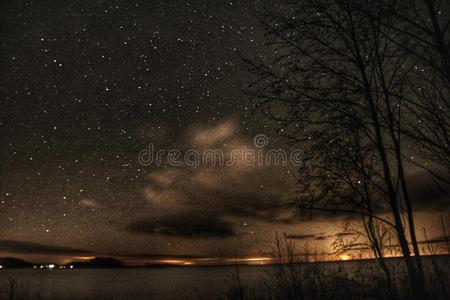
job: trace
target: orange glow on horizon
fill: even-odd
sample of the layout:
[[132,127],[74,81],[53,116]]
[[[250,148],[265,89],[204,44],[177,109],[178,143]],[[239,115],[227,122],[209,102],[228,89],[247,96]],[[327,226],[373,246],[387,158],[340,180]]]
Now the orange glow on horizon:
[[151,263],[162,264],[185,266],[215,265],[222,265],[245,264],[251,265],[260,264],[269,264],[273,262],[273,259],[269,257],[252,257],[230,258],[211,257],[209,258],[203,258],[181,259],[160,259],[152,261],[148,261]]
[[351,256],[344,254],[342,255],[340,255],[339,259],[345,261],[353,259],[351,257]]
[[76,260],[83,260],[81,261],[87,260],[91,260],[97,257],[95,256],[78,256],[73,258]]

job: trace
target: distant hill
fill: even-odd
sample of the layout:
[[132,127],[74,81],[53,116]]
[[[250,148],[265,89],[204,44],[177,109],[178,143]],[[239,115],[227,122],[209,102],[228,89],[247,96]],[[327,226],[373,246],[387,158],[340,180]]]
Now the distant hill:
[[5,268],[29,268],[33,267],[33,264],[29,262],[25,261],[21,259],[14,258],[10,258],[6,257],[7,258],[0,258],[0,265]]
[[125,264],[121,261],[114,258],[106,257],[97,257],[89,261],[83,262],[74,262],[67,265],[71,265],[75,268],[121,268],[126,267]]

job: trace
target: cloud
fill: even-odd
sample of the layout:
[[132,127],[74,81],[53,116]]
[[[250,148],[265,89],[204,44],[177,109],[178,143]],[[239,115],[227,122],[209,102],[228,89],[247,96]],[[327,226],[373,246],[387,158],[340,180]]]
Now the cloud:
[[324,240],[333,237],[335,237],[335,235],[328,235],[324,233],[318,233],[316,234],[290,234],[286,235],[286,238],[290,239],[301,240],[314,240],[318,241],[319,240]]
[[[194,125],[189,129],[177,133],[180,138],[171,145],[164,145],[169,149],[178,149],[182,152],[185,146],[201,154],[208,150],[216,150],[223,154],[223,161],[228,162],[231,157],[236,159],[233,164],[215,164],[201,163],[195,167],[187,165],[175,166],[166,165],[150,169],[141,190],[147,202],[146,210],[122,228],[129,232],[165,236],[171,236],[194,239],[199,238],[215,238],[236,236],[233,225],[237,226],[252,219],[251,222],[288,224],[297,221],[291,210],[283,210],[281,206],[295,195],[295,178],[291,177],[296,167],[250,164],[244,163],[242,159],[233,155],[234,151],[245,149],[257,151],[253,143],[253,137],[242,133],[239,129],[239,124],[233,119],[225,119],[213,125]],[[181,148],[177,148],[179,141],[186,142]]]
[[88,254],[92,252],[88,251],[69,247],[53,246],[30,242],[9,240],[0,240],[0,251],[6,252],[26,254],[33,254],[56,255],[71,255]]
[[102,206],[94,199],[92,198],[85,198],[81,200],[80,200],[79,204],[84,207],[89,208],[98,208]]
[[[442,183],[440,187],[434,182],[429,174],[425,171],[418,171],[408,176],[408,182],[414,206],[416,210],[425,211],[438,211],[445,210],[450,208],[450,186]],[[445,178],[447,176],[444,174],[440,174]]]
[[334,235],[337,237],[342,237],[349,236],[353,236],[357,235],[357,233],[351,232],[341,232]]
[[342,237],[347,236],[351,236],[355,235],[355,233],[347,232],[340,232],[342,233],[330,234],[321,233],[313,234],[290,234],[286,235],[286,238],[290,239],[301,240],[317,240],[315,241],[325,240],[331,238]]
[[128,259],[204,259],[208,258],[208,257],[200,255],[186,255],[182,254],[178,255],[172,254],[151,254],[153,253],[147,254],[125,254],[127,253],[123,254],[117,255],[118,257]]
[[[450,208],[450,185],[440,182],[438,186],[429,173],[421,169],[416,169],[407,174],[407,183],[414,210],[414,213],[427,212],[447,212]],[[302,213],[312,222],[325,220],[330,221],[343,221],[349,217],[353,216],[357,216],[357,214],[353,215],[345,212],[339,212],[338,210],[332,211],[332,207],[328,207],[331,211],[321,211],[307,210]],[[387,202],[381,202],[380,210],[378,212],[380,216],[389,218],[390,208]],[[449,175],[445,175],[445,171],[439,170],[432,170],[443,178],[447,178]]]
[[319,236],[316,234],[289,234],[285,237],[289,239],[302,240],[308,240],[315,239]]
[[233,236],[235,235],[232,224],[220,218],[212,216],[205,215],[201,212],[185,212],[183,213],[169,215],[165,215],[155,220],[141,220],[135,221],[126,226],[125,230],[132,233],[138,233],[151,235],[155,234],[185,238],[221,238]]
[[157,185],[161,187],[166,187],[173,183],[175,180],[179,179],[178,176],[180,172],[176,169],[167,169],[163,170],[156,170],[152,172],[148,175],[149,179]]
[[239,128],[237,122],[229,119],[230,120],[225,120],[214,126],[200,126],[190,131],[187,135],[189,140],[191,144],[201,147],[215,146],[216,145],[223,142],[232,137]]
[[[277,222],[286,223],[292,221],[292,214],[288,216],[280,209],[280,205],[292,197],[295,189],[295,179],[290,175],[293,171],[288,167],[280,166],[243,164],[238,160],[236,164],[226,165],[215,165],[201,164],[196,167],[183,166],[179,167],[171,167],[167,165],[162,168],[151,170],[147,178],[148,182],[142,189],[150,207],[163,217],[165,212],[176,213],[194,209],[201,210],[210,215],[220,215],[228,219],[239,218],[253,218],[268,222]],[[213,126],[195,125],[181,134],[197,152],[203,153],[204,147],[219,151],[224,154],[225,162],[234,150],[253,147],[253,137],[239,134],[238,125],[233,119],[226,119]]]
[[445,244],[449,243],[450,245],[450,237],[446,236],[437,236],[439,237],[434,237],[429,239],[418,241],[419,244]]

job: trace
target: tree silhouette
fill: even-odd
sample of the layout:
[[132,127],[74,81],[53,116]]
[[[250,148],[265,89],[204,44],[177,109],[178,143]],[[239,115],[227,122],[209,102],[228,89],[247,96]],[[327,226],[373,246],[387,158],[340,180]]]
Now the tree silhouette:
[[[403,133],[420,146],[421,154],[424,158],[435,163],[439,166],[450,170],[450,17],[449,13],[450,5],[447,1],[424,0],[402,1],[403,5],[392,6],[384,11],[396,21],[383,27],[384,36],[403,49],[410,65],[410,69],[405,75],[405,87],[401,94],[393,94],[402,104],[407,113],[402,121],[407,125],[403,127]],[[421,165],[431,172],[439,181],[449,182],[431,169]],[[389,32],[394,32],[399,38],[395,39],[391,37]]]
[[[353,0],[301,0],[294,2],[277,3],[271,8],[266,7],[257,12],[257,17],[266,34],[267,53],[253,59],[244,58],[253,77],[247,91],[257,102],[265,115],[276,121],[290,139],[305,148],[309,165],[300,168],[298,207],[312,210],[337,211],[364,216],[370,232],[374,230],[373,220],[379,218],[375,213],[381,209],[388,209],[392,217],[392,223],[408,272],[412,291],[419,298],[425,298],[423,269],[415,229],[412,202],[405,171],[405,148],[413,144],[421,145],[423,157],[446,167],[448,156],[448,115],[446,91],[440,91],[439,86],[431,87],[437,77],[443,83],[447,70],[447,53],[439,39],[449,28],[448,22],[440,34],[435,24],[431,25],[435,33],[433,48],[440,56],[424,59],[420,54],[428,51],[420,46],[421,38],[414,22],[418,12],[414,2]],[[427,62],[435,68],[429,71],[434,75],[425,76],[418,65],[419,61]],[[426,82],[427,89],[411,89]],[[430,1],[422,0],[428,8]],[[429,11],[436,11],[434,5]],[[378,239],[371,239],[376,244]]]
[[386,285],[389,289],[390,295],[394,296],[392,277],[384,259],[384,241],[385,233],[395,229],[395,225],[390,220],[376,215],[384,206],[384,199],[380,196],[386,193],[382,185],[383,179],[377,161],[376,150],[371,143],[364,140],[357,126],[353,126],[354,131],[349,131],[342,128],[333,128],[327,131],[321,131],[320,137],[316,135],[313,144],[307,152],[305,158],[309,162],[300,171],[300,177],[299,186],[302,197],[292,204],[297,206],[303,211],[318,211],[339,212],[359,216],[363,228],[349,233],[358,233],[354,237],[364,238],[363,242],[359,239],[345,244],[343,240],[338,238],[341,242],[334,245],[340,245],[337,250],[344,251],[358,249],[371,250],[385,275]]

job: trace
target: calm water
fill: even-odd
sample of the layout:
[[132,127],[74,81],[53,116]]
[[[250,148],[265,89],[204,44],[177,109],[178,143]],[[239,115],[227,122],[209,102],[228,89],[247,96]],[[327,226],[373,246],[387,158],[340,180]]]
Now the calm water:
[[[28,290],[35,294],[38,289],[42,290],[43,298],[48,299],[68,300],[79,299],[114,299],[118,300],[133,299],[199,299],[199,294],[208,299],[219,298],[229,285],[230,281],[229,274],[234,273],[235,267],[188,267],[184,268],[150,269],[104,269],[50,270],[30,269],[0,270],[0,289],[4,290],[10,276],[15,279]],[[239,270],[242,280],[250,285],[263,279],[268,269],[264,265],[254,267],[240,267]]]
[[[203,299],[220,299],[232,284],[230,275],[235,273],[236,267],[187,267],[183,268],[149,269],[140,268],[130,269],[80,269],[72,270],[66,269],[58,270],[22,269],[0,269],[0,300],[5,296],[6,286],[10,278],[14,278],[22,286],[19,290],[28,292],[32,295],[36,295],[38,290],[42,290],[43,300],[70,300],[81,299],[85,300],[102,299],[120,300],[163,299],[181,299],[185,300],[198,299],[200,294]],[[244,286],[257,288],[267,282],[268,276],[272,270],[272,266],[241,266],[238,271]],[[376,261],[321,263],[317,265],[325,272],[335,269],[345,269],[347,274],[359,274],[353,270],[368,270],[377,266]],[[444,271],[450,269],[450,256],[432,258]],[[424,265],[426,269],[431,266],[429,258],[424,258]],[[391,266],[399,265],[400,261],[395,260],[388,260]],[[31,296],[25,299],[33,299]]]

